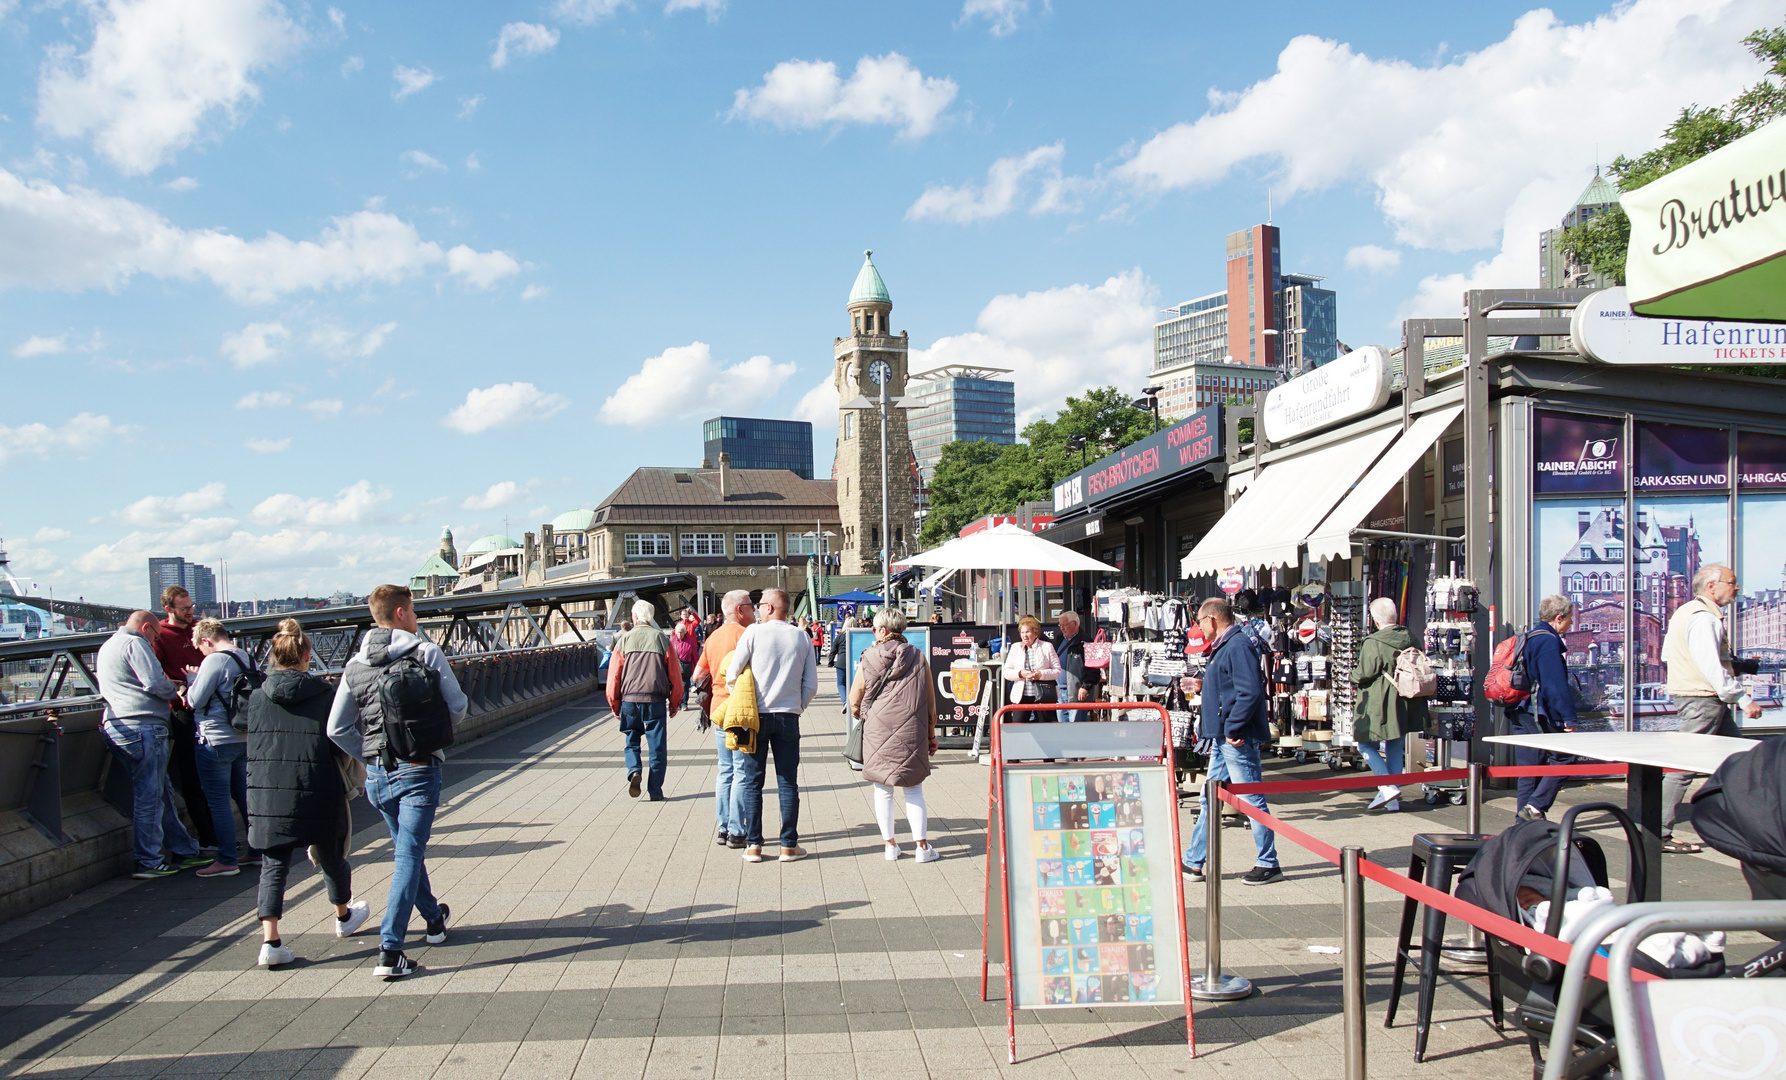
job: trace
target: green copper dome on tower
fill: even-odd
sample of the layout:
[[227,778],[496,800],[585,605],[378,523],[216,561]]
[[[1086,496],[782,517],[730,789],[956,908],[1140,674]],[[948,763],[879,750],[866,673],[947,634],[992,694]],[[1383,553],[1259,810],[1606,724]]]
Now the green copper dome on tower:
[[848,305],[854,305],[860,303],[879,303],[891,305],[891,299],[885,284],[871,260],[872,250],[864,250],[864,262],[849,296]]

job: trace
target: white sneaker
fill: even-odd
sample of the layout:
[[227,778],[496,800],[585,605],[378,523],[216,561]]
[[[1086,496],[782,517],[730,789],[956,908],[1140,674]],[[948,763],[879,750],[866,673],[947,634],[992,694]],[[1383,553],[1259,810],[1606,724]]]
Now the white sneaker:
[[363,926],[369,917],[369,907],[366,901],[353,901],[348,904],[349,916],[345,921],[336,919],[335,933],[338,938],[345,938],[350,936]]
[[261,966],[270,968],[290,964],[295,961],[295,956],[289,947],[284,945],[275,946],[267,943],[262,943],[257,963]]
[[885,851],[885,857],[887,861],[895,861],[899,859],[901,855],[901,849],[899,845],[895,843],[884,843]]
[[1400,806],[1398,798],[1393,798],[1383,805],[1382,809],[1386,812],[1399,812]]
[[927,863],[940,860],[941,856],[939,851],[933,846],[925,846],[917,850],[916,855],[916,861],[920,863]]
[[1366,809],[1376,809],[1387,803],[1398,799],[1401,790],[1399,786],[1389,785],[1378,786],[1378,792]]

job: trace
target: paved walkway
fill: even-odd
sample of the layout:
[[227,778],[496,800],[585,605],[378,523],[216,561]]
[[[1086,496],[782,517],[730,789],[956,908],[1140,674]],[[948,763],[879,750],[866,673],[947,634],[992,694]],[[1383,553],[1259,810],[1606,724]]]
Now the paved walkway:
[[[986,770],[947,750],[926,790],[940,863],[885,862],[864,784],[843,764],[837,699],[827,693],[806,718],[802,837],[815,856],[801,863],[748,865],[713,841],[712,746],[686,718],[673,722],[666,803],[627,798],[615,725],[603,706],[576,705],[460,749],[448,764],[446,797],[429,854],[432,881],[455,913],[449,943],[411,949],[424,971],[390,985],[370,974],[389,873],[389,841],[363,804],[353,862],[357,892],[373,904],[374,924],[353,939],[338,940],[314,870],[295,877],[283,931],[301,962],[278,973],[255,969],[254,879],[119,881],[0,928],[0,1077],[230,1076],[343,1078],[788,1078],[1189,1076],[1310,1080],[1340,1076],[1338,875],[1291,845],[1281,845],[1289,880],[1260,889],[1228,888],[1224,958],[1263,991],[1247,1001],[1197,1009],[1198,1059],[1185,1055],[1182,1013],[1144,1006],[1019,1014],[1019,1066],[1005,1065],[1003,1005],[978,1001]],[[1380,1027],[1398,902],[1370,885],[1373,1075],[1523,1079],[1531,1068],[1524,1044],[1492,1031],[1479,978],[1443,987],[1427,1065],[1412,1064],[1411,994],[1396,1030]],[[1363,843],[1388,865],[1402,865],[1412,832],[1461,828],[1463,811],[1409,804],[1409,814],[1365,817],[1362,796],[1305,797],[1283,807],[1288,818],[1329,841]],[[1702,855],[1669,863],[1706,896],[1744,895],[1729,861]],[[1248,866],[1249,834],[1225,832],[1231,873]],[[1202,887],[1189,888],[1193,939],[1202,934]],[[1506,799],[1487,810],[1491,828],[1510,821]]]

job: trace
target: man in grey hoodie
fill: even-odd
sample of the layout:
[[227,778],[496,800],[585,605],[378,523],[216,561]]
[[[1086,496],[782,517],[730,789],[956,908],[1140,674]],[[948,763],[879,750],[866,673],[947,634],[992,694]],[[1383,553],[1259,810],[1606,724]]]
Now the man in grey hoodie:
[[383,817],[393,841],[394,871],[381,930],[381,949],[375,975],[394,981],[418,968],[402,951],[412,910],[419,910],[426,923],[425,941],[435,945],[445,941],[449,908],[432,894],[423,860],[440,796],[443,753],[437,752],[423,760],[388,759],[378,688],[381,669],[409,655],[434,672],[439,690],[455,724],[465,716],[469,704],[441,648],[420,635],[410,589],[395,585],[380,585],[370,594],[369,605],[376,628],[368,633],[360,650],[346,665],[333,704],[327,728],[330,739],[348,755],[364,760],[367,768],[366,797]]
[[[100,692],[106,703],[103,716],[103,730],[116,757],[129,773],[133,800],[134,879],[146,879],[169,876],[185,868],[208,864],[179,818],[167,772],[169,748],[168,721],[171,703],[179,699],[180,690],[166,675],[148,639],[156,623],[147,611],[134,611],[119,630],[100,647],[96,666]],[[172,858],[162,855],[164,842]]]

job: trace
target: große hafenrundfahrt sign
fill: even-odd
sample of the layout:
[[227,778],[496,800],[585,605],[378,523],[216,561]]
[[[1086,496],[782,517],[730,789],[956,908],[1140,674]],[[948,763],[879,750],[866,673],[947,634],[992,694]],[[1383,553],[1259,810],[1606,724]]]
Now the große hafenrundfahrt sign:
[[1632,225],[1627,255],[1627,282],[1631,306],[1641,316],[1786,322],[1786,128],[1786,121],[1776,120],[1740,139],[1620,197]]
[[1266,396],[1263,421],[1265,436],[1273,443],[1283,442],[1380,409],[1387,402],[1390,391],[1389,354],[1382,346],[1367,346],[1339,357],[1317,369],[1274,388]]
[[1628,305],[1628,289],[1620,287],[1598,291],[1576,307],[1571,324],[1571,335],[1577,349],[1590,358],[1612,365],[1653,365],[1778,363],[1786,359],[1786,326],[1764,323],[1641,316]]

